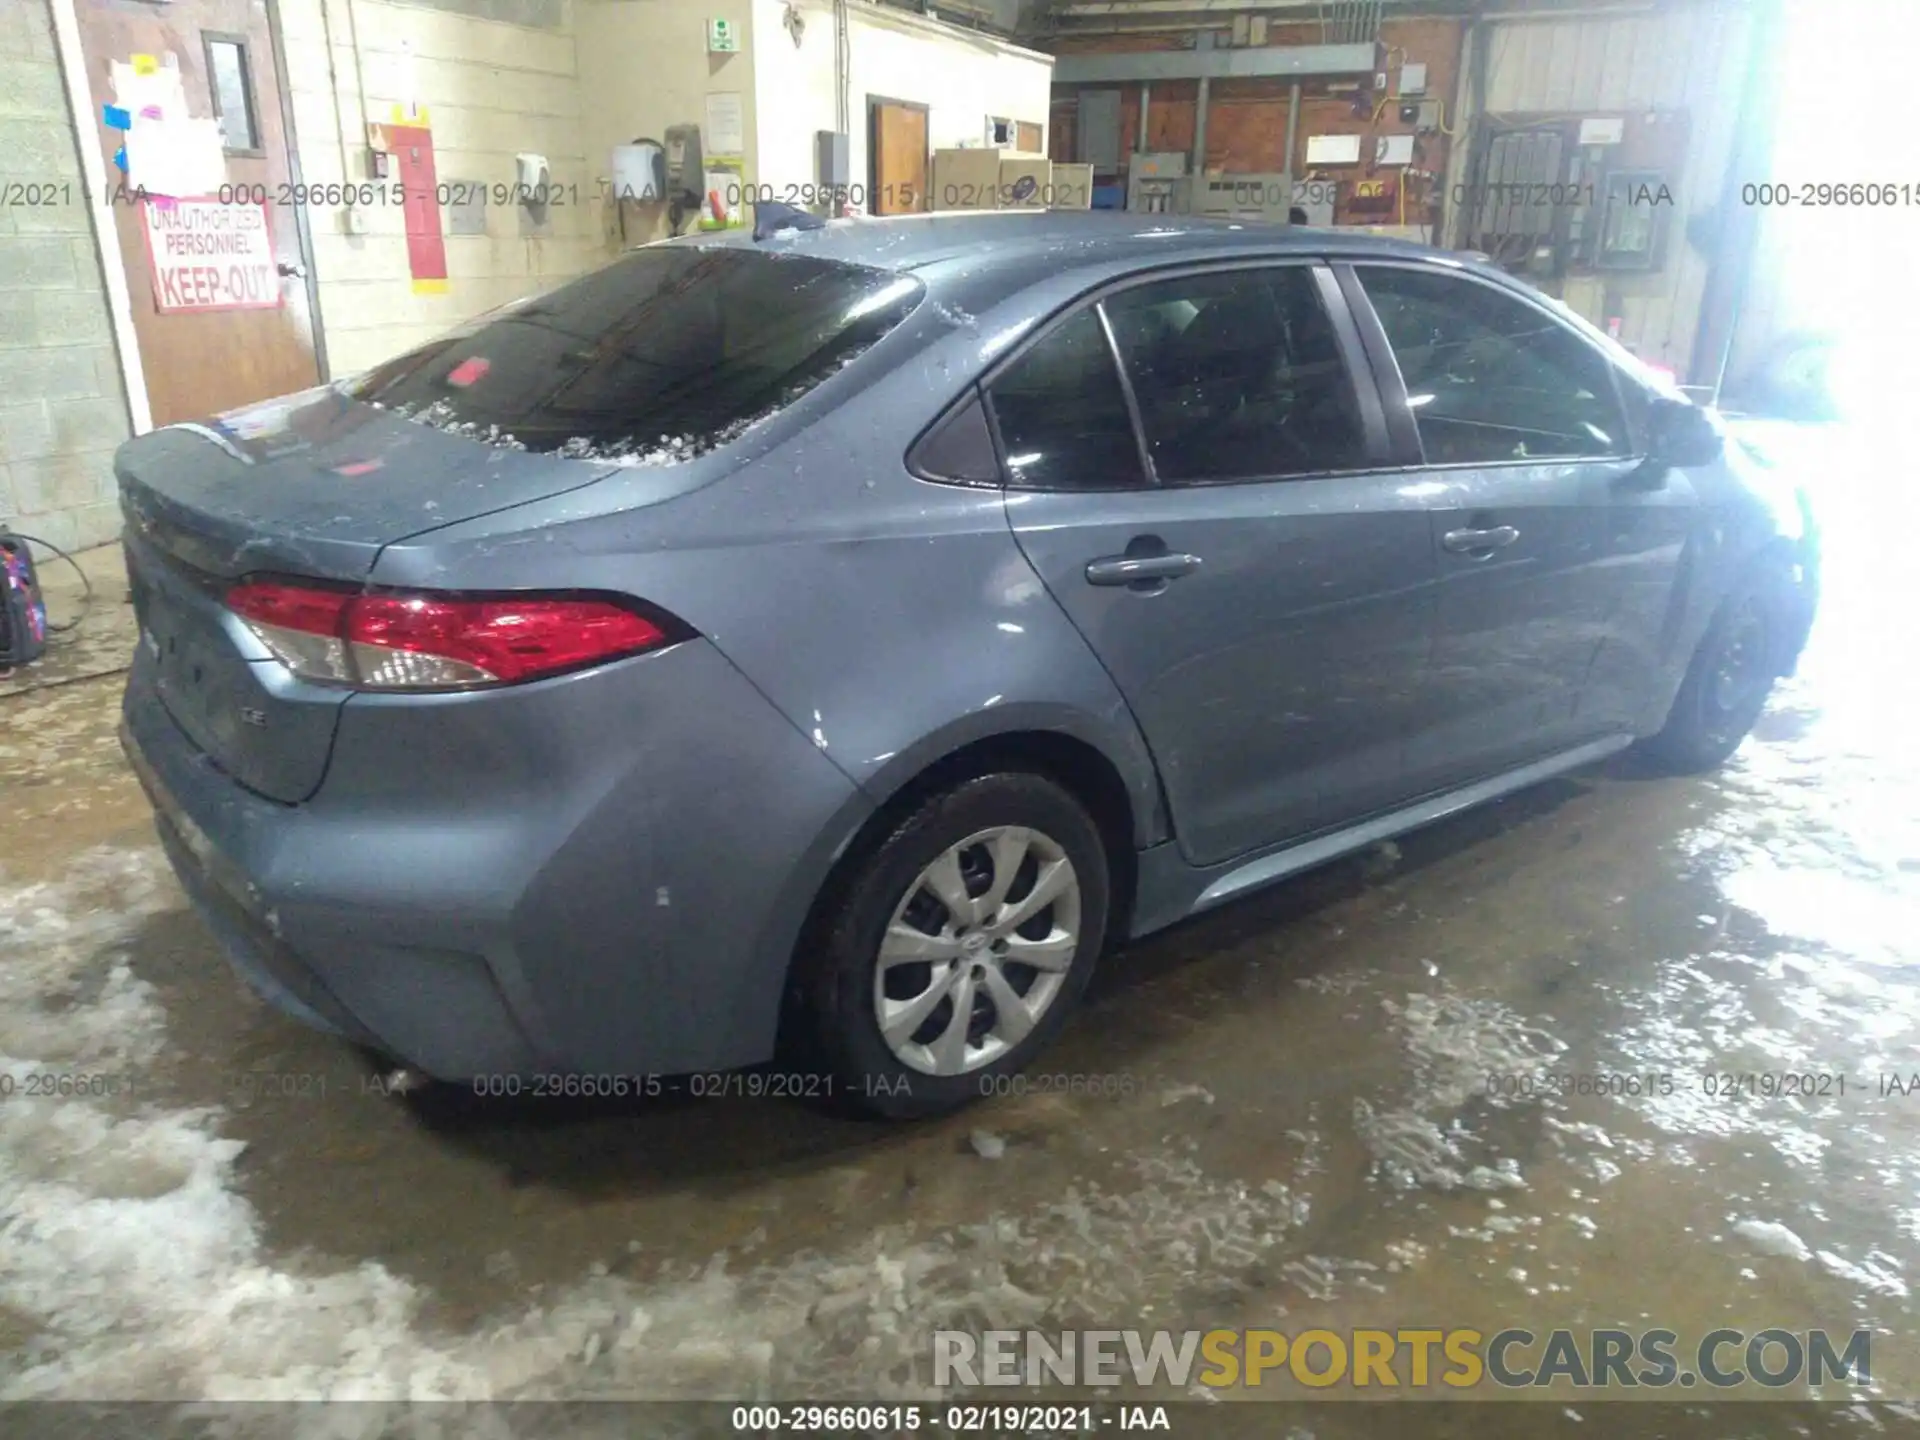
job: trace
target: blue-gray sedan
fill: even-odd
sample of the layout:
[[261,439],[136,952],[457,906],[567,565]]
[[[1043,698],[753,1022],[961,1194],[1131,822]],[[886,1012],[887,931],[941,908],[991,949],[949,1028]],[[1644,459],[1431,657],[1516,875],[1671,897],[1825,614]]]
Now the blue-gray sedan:
[[786,1061],[784,1087],[902,1116],[949,1110],[1028,1062],[1065,1023],[1102,949],[1384,837],[1637,744],[1671,769],[1711,767],[1733,752],[1805,642],[1816,595],[1817,537],[1795,490],[1721,441],[1718,423],[1587,323],[1493,268],[1409,245],[1334,232],[1105,215],[1025,212],[798,225],[653,245],[342,383],[132,440],[117,456],[141,646],[126,689],[123,736],[183,885],[246,979],[285,1012],[447,1079],[572,1075],[588,1093],[646,1093],[651,1077]]

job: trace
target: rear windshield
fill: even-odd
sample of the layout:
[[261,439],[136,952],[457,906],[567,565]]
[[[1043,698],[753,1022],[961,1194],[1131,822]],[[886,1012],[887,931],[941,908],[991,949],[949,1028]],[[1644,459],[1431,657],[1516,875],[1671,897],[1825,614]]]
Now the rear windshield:
[[677,463],[720,445],[796,400],[885,334],[913,308],[924,291],[919,282],[892,272],[789,255],[676,246],[644,249],[547,294],[507,307],[371,370],[345,387],[352,396],[426,424],[498,446],[640,465]]

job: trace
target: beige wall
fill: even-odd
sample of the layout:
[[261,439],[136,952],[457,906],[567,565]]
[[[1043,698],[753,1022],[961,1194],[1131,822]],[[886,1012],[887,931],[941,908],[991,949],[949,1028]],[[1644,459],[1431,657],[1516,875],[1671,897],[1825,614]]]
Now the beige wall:
[[[711,93],[738,92],[743,109],[745,157],[749,175],[755,162],[756,117],[755,70],[757,37],[752,32],[749,0],[575,0],[575,21],[580,60],[580,90],[587,163],[597,185],[610,174],[612,147],[641,138],[660,140],[669,125],[691,123],[702,126],[704,152],[713,153],[705,131],[706,97]],[[628,205],[627,244],[664,235],[664,206]],[[731,54],[708,54],[707,25],[709,18],[731,19],[739,36],[739,50]],[[618,234],[602,229],[602,250],[618,248]],[[611,210],[602,219],[610,225]]]
[[[868,184],[867,97],[919,102],[929,107],[929,139],[932,150],[982,142],[989,114],[1047,125],[1053,59],[994,38],[850,0],[850,174],[855,185]],[[786,0],[752,0],[761,113],[758,180],[782,199],[785,186],[814,184],[816,131],[835,128],[833,21],[830,6],[801,0],[795,6],[805,21],[801,43],[796,47],[782,24]]]
[[44,203],[0,205],[0,520],[68,550],[103,542],[120,529],[110,465],[112,451],[129,433],[129,420],[74,135],[45,0],[0,0],[0,189],[10,182],[34,186]]
[[385,204],[363,207],[367,233],[349,235],[342,210],[316,206],[308,211],[330,369],[336,377],[356,372],[483,310],[552,286],[592,268],[598,206],[582,140],[582,99],[572,10],[556,6],[554,26],[519,25],[379,0],[282,0],[285,47],[303,177],[308,184],[364,179],[365,120],[386,120],[394,103],[413,99],[428,109],[438,180],[510,185],[516,181],[515,152],[545,154],[556,186],[575,187],[578,202],[549,208],[550,234],[523,236],[517,206],[488,204],[486,235],[445,237],[449,286],[446,294],[418,296],[411,288],[401,207]]

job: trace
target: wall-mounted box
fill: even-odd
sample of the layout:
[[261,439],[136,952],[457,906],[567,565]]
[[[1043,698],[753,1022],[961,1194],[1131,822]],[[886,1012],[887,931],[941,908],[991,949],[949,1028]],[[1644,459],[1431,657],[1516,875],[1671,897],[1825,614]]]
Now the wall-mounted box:
[[932,210],[981,210],[997,208],[1002,151],[990,148],[936,149],[931,160]]
[[1399,94],[1403,96],[1417,96],[1425,93],[1428,79],[1428,67],[1425,63],[1411,62],[1403,65],[1400,74],[1400,83]]
[[451,180],[440,187],[449,196],[446,208],[449,235],[485,235],[487,231],[487,206],[488,186],[484,181]]
[[708,53],[735,54],[739,48],[739,32],[734,21],[723,18],[710,18],[707,23],[708,39]]
[[1384,135],[1376,139],[1374,161],[1376,165],[1401,166],[1412,165],[1414,157],[1414,137],[1410,135]]
[[831,187],[851,185],[849,136],[843,132],[822,130],[816,132],[816,180],[819,185]]
[[1050,196],[1047,202],[1051,209],[1091,209],[1094,167],[1089,164],[1056,164],[1052,165]]
[[664,153],[658,144],[643,141],[612,147],[612,194],[616,200],[650,202],[664,199],[665,179]]
[[1309,165],[1327,165],[1356,164],[1360,162],[1362,137],[1358,135],[1336,135],[1316,135],[1308,137],[1306,158]]
[[1187,174],[1188,155],[1184,152],[1178,151],[1162,152],[1136,152],[1132,155],[1129,173],[1132,179],[1167,179],[1183,177]]
[[1277,224],[1288,223],[1295,209],[1305,213],[1304,225],[1332,226],[1340,182],[1328,180],[1295,181],[1285,172],[1255,172],[1251,173],[1227,173],[1203,178],[1197,185],[1192,200],[1193,213],[1214,217],[1250,219]]

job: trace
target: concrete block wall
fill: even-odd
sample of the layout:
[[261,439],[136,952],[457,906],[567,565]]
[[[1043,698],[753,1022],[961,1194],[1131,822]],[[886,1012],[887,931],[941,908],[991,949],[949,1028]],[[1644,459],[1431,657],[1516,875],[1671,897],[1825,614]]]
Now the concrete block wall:
[[8,203],[0,204],[0,520],[69,550],[105,542],[120,530],[110,466],[112,452],[131,432],[90,215],[83,198],[79,160],[45,0],[0,0],[0,194]]
[[472,315],[558,284],[597,265],[598,205],[582,142],[582,102],[571,4],[563,0],[440,0],[431,7],[374,0],[336,0],[283,0],[281,8],[298,151],[306,184],[365,180],[366,121],[386,121],[394,104],[413,100],[428,110],[438,181],[512,186],[517,179],[514,155],[527,151],[547,156],[553,185],[567,187],[566,203],[549,207],[547,234],[523,236],[516,206],[488,204],[485,235],[455,235],[443,210],[449,286],[445,294],[412,293],[402,209],[389,203],[362,207],[367,231],[350,235],[341,208],[309,207],[321,314],[332,375],[350,375],[435,336]]

